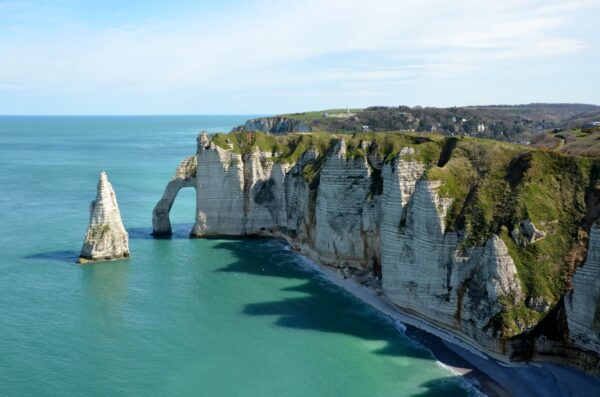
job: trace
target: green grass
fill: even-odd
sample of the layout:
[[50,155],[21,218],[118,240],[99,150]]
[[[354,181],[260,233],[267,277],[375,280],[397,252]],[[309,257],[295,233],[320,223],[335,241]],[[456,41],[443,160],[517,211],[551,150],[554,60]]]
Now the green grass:
[[542,314],[528,308],[521,302],[519,304],[511,306],[506,310],[501,311],[492,318],[485,328],[487,329],[491,328],[497,335],[503,338],[508,338],[519,334],[523,332],[523,329],[527,329],[536,325],[543,318]]
[[[277,117],[284,117],[289,119],[301,121],[310,122],[315,120],[324,119],[324,113],[333,114],[347,113],[348,109],[344,108],[345,109],[330,109],[318,111],[312,111],[296,113],[285,114],[277,115]],[[350,113],[356,113],[364,110],[359,108],[355,108],[353,109],[349,109]]]
[[584,131],[580,129],[572,129],[574,130],[562,131],[558,134],[550,133],[541,135],[534,140],[534,144],[538,147],[551,149],[554,151],[574,156],[595,157],[600,157],[600,129],[588,130]]
[[497,212],[508,187],[507,174],[510,162],[523,148],[519,146],[480,139],[467,138],[459,140],[448,162],[442,167],[435,166],[428,169],[426,175],[429,180],[439,180],[443,182],[438,191],[439,196],[453,198],[453,203],[446,215],[446,224],[447,230],[465,230],[467,237],[462,244],[466,246],[482,246],[492,233],[495,225],[494,217]]
[[257,147],[261,150],[272,154],[275,162],[296,163],[308,149],[315,149],[323,154],[330,147],[331,143],[344,139],[346,143],[348,158],[367,155],[361,147],[361,142],[366,141],[370,143],[367,151],[375,151],[385,161],[390,161],[395,158],[402,149],[408,146],[415,148],[415,153],[410,157],[415,160],[430,164],[434,163],[439,157],[444,138],[430,133],[430,135],[401,132],[379,133],[335,134],[323,132],[301,133],[293,133],[282,135],[271,135],[259,132],[234,132],[215,134],[212,139],[214,144],[224,149],[230,149],[237,153],[244,155],[248,154]]
[[583,158],[569,157],[550,152],[537,151],[533,153],[530,167],[526,172],[521,183],[515,190],[516,197],[513,212],[513,220],[530,218],[538,227],[547,232],[547,237],[527,247],[518,247],[506,235],[504,239],[508,246],[518,268],[527,293],[533,296],[544,296],[555,302],[565,291],[564,278],[568,269],[565,266],[569,252],[578,239],[578,234],[585,216],[586,207],[585,198],[586,189],[590,184],[591,161]]
[[90,230],[90,235],[93,240],[97,240],[102,238],[103,235],[109,231],[110,231],[110,226],[106,224],[101,224],[103,225],[99,225],[93,226]]
[[254,132],[234,132],[230,133],[216,134],[212,137],[212,142],[216,145],[224,149],[230,149],[237,153],[244,155],[250,154],[256,148],[275,155],[289,151],[289,143],[293,140],[292,135],[280,136],[269,135],[264,133]]
[[[405,156],[402,160],[413,160],[420,161],[428,165],[438,161],[441,150],[443,141],[443,137],[431,134],[418,134],[407,132],[393,132],[379,133],[374,132],[370,133],[341,134],[336,137],[342,138],[346,141],[348,156],[352,158],[363,155],[372,154],[376,154],[385,162],[393,161],[403,148],[410,147],[415,149],[414,154]],[[368,142],[369,146],[366,153],[359,144],[363,141]]]

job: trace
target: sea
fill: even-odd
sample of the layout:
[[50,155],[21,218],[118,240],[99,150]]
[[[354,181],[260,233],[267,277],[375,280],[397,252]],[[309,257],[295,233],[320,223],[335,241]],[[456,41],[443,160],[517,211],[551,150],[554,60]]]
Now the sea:
[[[446,397],[474,395],[473,387],[437,361],[430,351],[403,333],[405,329],[306,266],[303,258],[276,239],[188,239],[194,218],[194,189],[182,189],[170,215],[175,230],[172,239],[153,239],[151,235],[152,210],[181,159],[195,153],[198,132],[226,132],[251,116],[0,116],[0,396],[286,396],[293,397],[344,396],[399,396]],[[88,222],[90,202],[95,196],[99,172],[106,171],[116,193],[124,224],[129,232],[131,257],[125,260],[84,265],[76,264]]]

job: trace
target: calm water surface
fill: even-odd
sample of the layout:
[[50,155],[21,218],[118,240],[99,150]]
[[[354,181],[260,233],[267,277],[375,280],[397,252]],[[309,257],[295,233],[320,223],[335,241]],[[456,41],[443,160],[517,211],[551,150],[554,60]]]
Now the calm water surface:
[[[152,208],[181,158],[195,152],[195,137],[200,130],[226,131],[249,116],[172,116],[166,117],[0,117],[0,380],[0,396],[445,396],[469,396],[461,381],[436,363],[429,352],[402,334],[396,326],[353,297],[307,270],[299,257],[273,240],[187,240],[194,214],[194,195],[191,189],[183,190],[174,207],[171,219],[176,226],[173,240],[150,239]],[[106,170],[115,189],[125,224],[129,231],[132,259],[84,266],[74,264],[87,226],[89,201],[93,200],[99,171]]]

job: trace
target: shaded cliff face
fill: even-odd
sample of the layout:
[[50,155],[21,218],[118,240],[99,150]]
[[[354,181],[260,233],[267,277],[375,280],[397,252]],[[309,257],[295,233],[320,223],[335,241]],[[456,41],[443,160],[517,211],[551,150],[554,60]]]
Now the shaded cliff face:
[[[197,194],[196,222],[191,235],[198,237],[218,235],[260,235],[281,237],[319,263],[380,277],[383,293],[392,303],[440,326],[452,330],[489,351],[517,359],[544,355],[548,350],[558,360],[563,355],[586,357],[568,361],[597,372],[599,348],[597,326],[600,309],[590,304],[600,293],[594,283],[597,234],[592,233],[587,263],[576,272],[586,255],[588,226],[598,215],[590,204],[590,189],[596,182],[592,170],[596,161],[565,157],[520,146],[484,141],[398,134],[366,134],[342,136],[311,134],[276,136],[249,133],[199,137],[195,183]],[[555,315],[565,294],[572,294],[572,306],[566,306],[567,324],[545,325],[538,331],[545,319]],[[542,340],[549,331],[555,339],[550,345]],[[596,344],[584,343],[595,334]]]
[[587,258],[583,267],[577,270],[573,279],[573,290],[567,295],[565,305],[567,316],[570,337],[574,344],[583,349],[588,349],[600,351],[600,230],[597,223],[592,226],[589,239],[589,248]]

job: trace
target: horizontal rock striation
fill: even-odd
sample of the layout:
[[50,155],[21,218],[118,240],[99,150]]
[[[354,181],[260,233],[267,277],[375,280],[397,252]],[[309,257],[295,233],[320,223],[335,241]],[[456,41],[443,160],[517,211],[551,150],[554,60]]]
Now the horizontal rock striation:
[[565,306],[567,314],[569,336],[575,346],[585,350],[600,351],[600,230],[597,223],[592,226],[589,239],[589,247],[586,261],[582,267],[578,268],[573,278],[573,290],[566,298]]
[[328,156],[319,176],[320,180],[316,194],[315,209],[314,238],[311,242],[320,263],[337,266],[341,264],[359,267],[364,266],[365,259],[364,255],[366,248],[362,233],[366,226],[362,217],[364,203],[370,188],[370,169],[365,157],[359,157],[351,159],[346,159],[346,146],[344,141],[339,141]]
[[[401,148],[391,141],[379,142],[333,139],[326,145],[312,145],[295,157],[251,145],[246,148],[218,145],[205,133],[198,140],[195,178],[196,198],[196,220],[192,233],[193,237],[222,236],[272,236],[286,239],[292,246],[321,264],[340,268],[344,275],[359,273],[380,281],[382,292],[389,301],[399,307],[446,329],[504,359],[525,359],[536,358],[560,360],[560,355],[570,349],[588,350],[580,360],[564,360],[594,372],[600,372],[593,359],[600,353],[599,327],[600,319],[598,280],[600,233],[595,228],[590,239],[590,252],[586,264],[574,274],[572,300],[567,306],[572,341],[567,341],[548,320],[558,309],[557,304],[532,304],[540,299],[532,294],[521,264],[510,255],[516,249],[537,249],[532,237],[525,248],[511,240],[510,233],[523,217],[516,217],[514,228],[499,228],[487,234],[480,244],[470,245],[464,243],[482,237],[472,225],[457,230],[456,223],[448,223],[451,216],[460,224],[466,215],[456,215],[455,198],[448,194],[447,182],[432,177],[426,172],[433,162],[441,164],[421,137]],[[167,213],[177,188],[168,189],[167,204],[161,204],[160,211]],[[162,222],[156,222],[155,232],[165,229]],[[548,327],[552,328],[552,337],[558,340],[548,341]],[[526,308],[526,302],[535,307],[537,311]],[[519,315],[523,312],[528,316],[525,322]],[[443,164],[437,172],[446,172]]]
[[119,210],[115,194],[105,172],[102,172],[99,177],[96,198],[90,205],[90,219],[80,256],[79,263],[84,263],[124,258],[129,257],[128,234],[124,227]]

